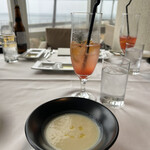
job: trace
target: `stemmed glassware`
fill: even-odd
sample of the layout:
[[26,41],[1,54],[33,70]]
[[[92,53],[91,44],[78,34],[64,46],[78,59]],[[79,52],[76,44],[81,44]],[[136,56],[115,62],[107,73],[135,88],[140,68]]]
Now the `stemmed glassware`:
[[88,35],[91,19],[93,14],[91,13],[72,13],[71,16],[72,21],[71,40],[70,48],[71,58],[72,64],[75,72],[79,78],[80,80],[81,86],[81,90],[73,94],[73,96],[86,98],[95,100],[97,98],[90,93],[86,91],[85,86],[88,78],[93,72],[97,63],[99,57],[100,47],[100,28],[101,14],[96,14],[95,17],[93,28],[91,36],[90,42],[91,43],[87,44]]
[[136,42],[138,31],[139,22],[140,14],[133,14],[123,13],[122,15],[122,19],[120,31],[120,37],[119,35],[120,41],[120,45],[123,52],[124,53],[125,53],[126,43],[129,43],[133,45],[133,47]]

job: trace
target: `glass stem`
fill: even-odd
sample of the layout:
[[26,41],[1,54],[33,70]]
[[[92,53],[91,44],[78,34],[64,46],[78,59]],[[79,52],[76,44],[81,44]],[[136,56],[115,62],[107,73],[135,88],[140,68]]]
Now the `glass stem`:
[[87,81],[86,77],[85,79],[81,79],[80,77],[81,90],[82,94],[83,93],[86,91],[85,86]]

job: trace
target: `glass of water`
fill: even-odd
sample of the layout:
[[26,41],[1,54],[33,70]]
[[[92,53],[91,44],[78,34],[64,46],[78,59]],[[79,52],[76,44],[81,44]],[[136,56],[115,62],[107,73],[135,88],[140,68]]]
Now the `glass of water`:
[[130,43],[128,43],[127,42],[126,47],[125,57],[129,59],[130,61],[130,68],[129,72],[134,75],[139,74],[140,72],[140,66],[143,53],[144,47],[144,45],[142,44],[137,44],[139,45],[136,44],[135,46]]
[[18,56],[17,49],[17,45],[15,41],[9,41],[2,43],[2,47],[5,61],[8,63],[18,62]]
[[100,100],[103,104],[107,106],[111,106],[117,108],[123,107],[124,105],[124,101],[126,89],[128,78],[128,74],[130,63],[130,61],[129,60],[122,57],[118,57],[120,58],[114,58],[108,62],[104,61],[103,64],[102,70],[101,83],[101,89]]

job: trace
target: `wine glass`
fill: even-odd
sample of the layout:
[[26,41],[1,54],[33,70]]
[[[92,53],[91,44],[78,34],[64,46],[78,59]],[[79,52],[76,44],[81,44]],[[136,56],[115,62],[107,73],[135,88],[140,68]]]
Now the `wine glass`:
[[137,38],[138,30],[139,22],[140,14],[131,14],[123,13],[122,16],[122,20],[120,32],[120,45],[123,52],[125,54],[126,43],[129,43],[133,45],[134,46],[136,42]]
[[87,42],[90,24],[91,23],[92,13],[72,13],[71,16],[72,27],[71,32],[71,38],[70,51],[72,64],[75,72],[79,78],[80,80],[81,85],[81,89],[79,92],[73,93],[73,96],[78,97],[86,98],[94,100],[96,100],[95,96],[92,94],[86,91],[85,86],[88,78],[93,72],[97,63],[99,57],[100,47],[100,28],[101,14],[96,14],[95,17],[93,28],[90,41],[89,44]]

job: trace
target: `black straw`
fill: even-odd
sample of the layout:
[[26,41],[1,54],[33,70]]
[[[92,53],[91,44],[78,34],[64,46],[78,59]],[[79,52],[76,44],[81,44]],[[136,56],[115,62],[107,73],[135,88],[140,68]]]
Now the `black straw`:
[[[98,1],[94,4],[92,15],[92,16],[90,24],[90,26],[88,34],[87,45],[89,45],[91,37],[91,35],[93,28],[94,21],[95,17],[95,12],[96,14],[97,7],[100,3],[100,0],[96,0]],[[89,47],[87,47],[87,53],[89,53]]]
[[130,35],[129,26],[128,13],[128,7],[132,1],[133,0],[130,0],[128,4],[126,6],[126,15],[127,25],[127,29],[128,37]]

